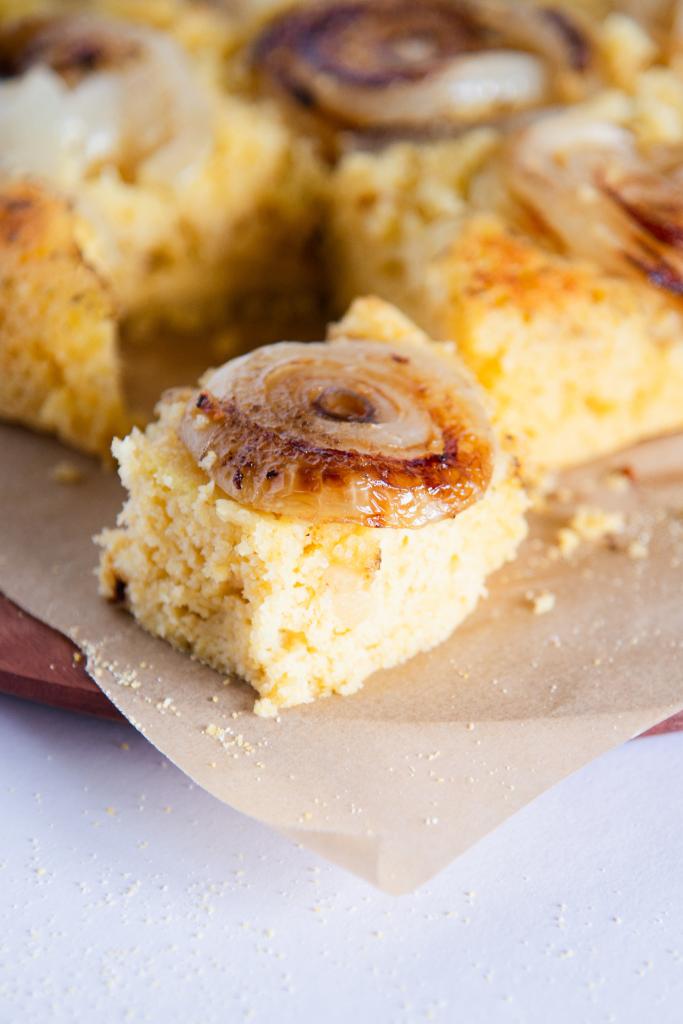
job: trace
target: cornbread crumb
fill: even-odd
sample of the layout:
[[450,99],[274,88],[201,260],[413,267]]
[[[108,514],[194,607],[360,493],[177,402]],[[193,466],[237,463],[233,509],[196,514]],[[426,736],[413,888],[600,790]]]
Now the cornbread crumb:
[[542,615],[548,613],[555,607],[556,601],[556,595],[547,590],[537,593],[531,592],[527,592],[526,599],[533,611],[534,615]]
[[50,479],[55,482],[66,485],[72,485],[82,482],[85,477],[83,470],[74,463],[67,460],[63,460],[55,464],[50,471]]
[[564,526],[558,531],[556,539],[557,549],[563,558],[569,558],[580,545],[581,539],[578,534],[574,529]]
[[580,505],[569,522],[569,528],[582,540],[590,542],[596,542],[609,535],[622,533],[625,527],[625,520],[622,511],[611,512],[596,506]]
[[607,488],[615,493],[624,493],[628,492],[632,483],[631,475],[627,466],[622,469],[612,471],[606,476],[605,481]]
[[629,543],[626,549],[629,558],[636,560],[641,560],[647,558],[649,554],[649,549],[646,543],[640,539],[635,539]]

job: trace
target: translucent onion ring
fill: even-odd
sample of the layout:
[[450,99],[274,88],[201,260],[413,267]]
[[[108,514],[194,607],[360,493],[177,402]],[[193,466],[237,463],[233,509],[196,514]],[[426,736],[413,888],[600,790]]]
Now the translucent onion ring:
[[57,73],[68,85],[75,85],[87,75],[100,71],[120,68],[125,62],[140,56],[141,47],[139,41],[100,19],[55,15],[27,17],[0,27],[0,79],[19,77],[37,65],[48,67]]
[[590,41],[581,24],[553,8],[513,10],[506,0],[424,0],[420,4],[409,0],[341,0],[336,3],[299,8],[276,17],[254,43],[253,62],[266,84],[290,98],[298,108],[350,128],[433,127],[435,121],[459,126],[540,104],[552,94],[552,79],[557,71],[587,72],[593,56]]
[[310,521],[349,522],[369,527],[414,528],[454,516],[481,498],[490,483],[495,455],[491,429],[475,389],[456,364],[411,346],[342,339],[326,343],[282,343],[261,348],[214,371],[189,401],[180,426],[180,438],[197,463],[233,500],[252,508]]
[[139,175],[163,182],[185,180],[201,166],[212,145],[213,120],[209,98],[181,47],[169,36],[155,30],[91,13],[77,13],[27,18],[0,26],[0,169],[14,173],[33,174],[67,187],[104,166],[115,165],[126,178]]
[[610,122],[592,120],[576,112],[542,117],[513,136],[501,159],[502,175],[512,195],[557,237],[564,249],[573,256],[599,264],[607,271],[644,277],[652,284],[674,295],[683,296],[683,149],[662,148],[646,157],[638,152],[633,135],[625,128]]

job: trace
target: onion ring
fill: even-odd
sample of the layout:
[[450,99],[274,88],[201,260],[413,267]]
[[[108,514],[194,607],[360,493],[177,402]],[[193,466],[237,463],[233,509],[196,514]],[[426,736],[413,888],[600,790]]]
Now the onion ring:
[[481,497],[490,483],[494,459],[494,443],[486,415],[468,378],[452,363],[410,346],[341,339],[326,343],[282,343],[261,348],[214,371],[189,401],[180,428],[181,439],[198,464],[234,500],[249,507],[312,521],[351,522],[370,527],[415,528],[456,515]]

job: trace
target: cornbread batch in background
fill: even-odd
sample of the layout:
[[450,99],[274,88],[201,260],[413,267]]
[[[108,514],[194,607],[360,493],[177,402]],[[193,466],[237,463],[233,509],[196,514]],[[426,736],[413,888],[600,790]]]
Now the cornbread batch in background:
[[[329,240],[331,280],[340,309],[357,294],[374,293],[396,303],[435,338],[456,338],[461,355],[493,398],[498,429],[514,437],[521,460],[530,474],[588,460],[646,436],[683,426],[683,70],[669,35],[664,53],[636,21],[617,13],[593,24],[579,15],[519,4],[514,20],[501,15],[507,4],[472,4],[474,31],[498,18],[500,32],[486,43],[497,48],[473,52],[455,33],[458,5],[355,5],[356,27],[337,33],[331,17],[298,15],[279,22],[279,42],[263,65],[279,91],[288,86],[290,105],[303,96],[319,118],[339,127],[341,107],[357,145],[344,144],[332,178]],[[358,49],[369,63],[375,49],[375,81],[357,71]],[[415,38],[434,40],[420,64],[409,46]],[[357,106],[359,91],[383,101]],[[336,57],[336,92],[331,86],[330,52]],[[396,61],[382,64],[390,37]],[[453,133],[480,119],[490,124]],[[509,69],[513,55],[518,62],[519,79]],[[277,46],[296,51],[289,62]],[[385,144],[378,147],[375,134],[384,133]],[[535,52],[518,52],[520,41]]]
[[154,423],[113,446],[129,496],[117,527],[102,534],[101,588],[108,597],[125,603],[144,626],[223,671],[238,671],[259,690],[261,714],[360,686],[365,676],[442,641],[474,606],[490,572],[512,557],[523,536],[526,503],[516,467],[529,479],[683,424],[683,81],[681,4],[513,3],[509,0],[356,0],[316,3],[97,0],[71,4],[0,2],[0,415],[55,433],[84,450],[102,452],[132,413],[121,384],[121,342],[127,343],[127,371],[157,378],[149,346],[176,337],[208,366],[217,361],[214,337],[224,331],[223,358],[234,352],[232,328],[248,329],[251,346],[282,337],[322,336],[323,307],[347,314],[325,343],[268,347],[204,376],[200,391],[178,390],[163,397]]
[[318,265],[313,246],[319,223],[320,171],[308,141],[292,137],[274,108],[230,94],[224,84],[226,62],[236,43],[236,24],[210,5],[169,0],[140,4],[117,0],[86,4],[0,3],[0,200],[4,225],[0,239],[1,302],[11,315],[0,320],[0,411],[4,416],[46,430],[87,451],[107,452],[112,435],[121,430],[124,406],[117,363],[117,337],[147,342],[168,335],[186,336],[192,346],[205,346],[205,366],[214,357],[208,340],[212,332],[253,318],[267,337],[288,322],[288,312],[306,307],[310,318],[319,300]]

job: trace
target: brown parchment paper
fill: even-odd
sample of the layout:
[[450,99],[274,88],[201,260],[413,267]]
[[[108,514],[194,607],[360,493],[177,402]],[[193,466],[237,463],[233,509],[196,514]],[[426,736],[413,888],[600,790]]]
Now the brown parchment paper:
[[[374,675],[357,696],[331,699],[284,713],[278,722],[252,715],[253,692],[239,680],[226,685],[219,675],[142,632],[129,616],[98,599],[93,571],[97,555],[90,536],[114,519],[124,496],[114,475],[46,440],[14,427],[0,427],[0,589],[25,609],[67,634],[88,652],[90,672],[130,721],[195,781],[222,800],[352,870],[386,891],[401,893],[417,886],[523,805],[592,758],[669,716],[683,705],[683,437],[659,439],[566,478],[570,501],[532,519],[532,533],[518,560],[491,581],[490,596],[447,643],[401,667]],[[625,511],[628,533],[613,544],[583,545],[569,561],[548,557],[548,545],[577,501]],[[79,485],[64,486],[50,480],[51,467],[65,458],[82,466],[86,477]],[[622,495],[604,483],[608,466],[633,466],[636,483]],[[546,615],[534,615],[527,594],[553,592],[556,606]],[[631,557],[624,549],[637,534],[644,542],[648,557]]]

